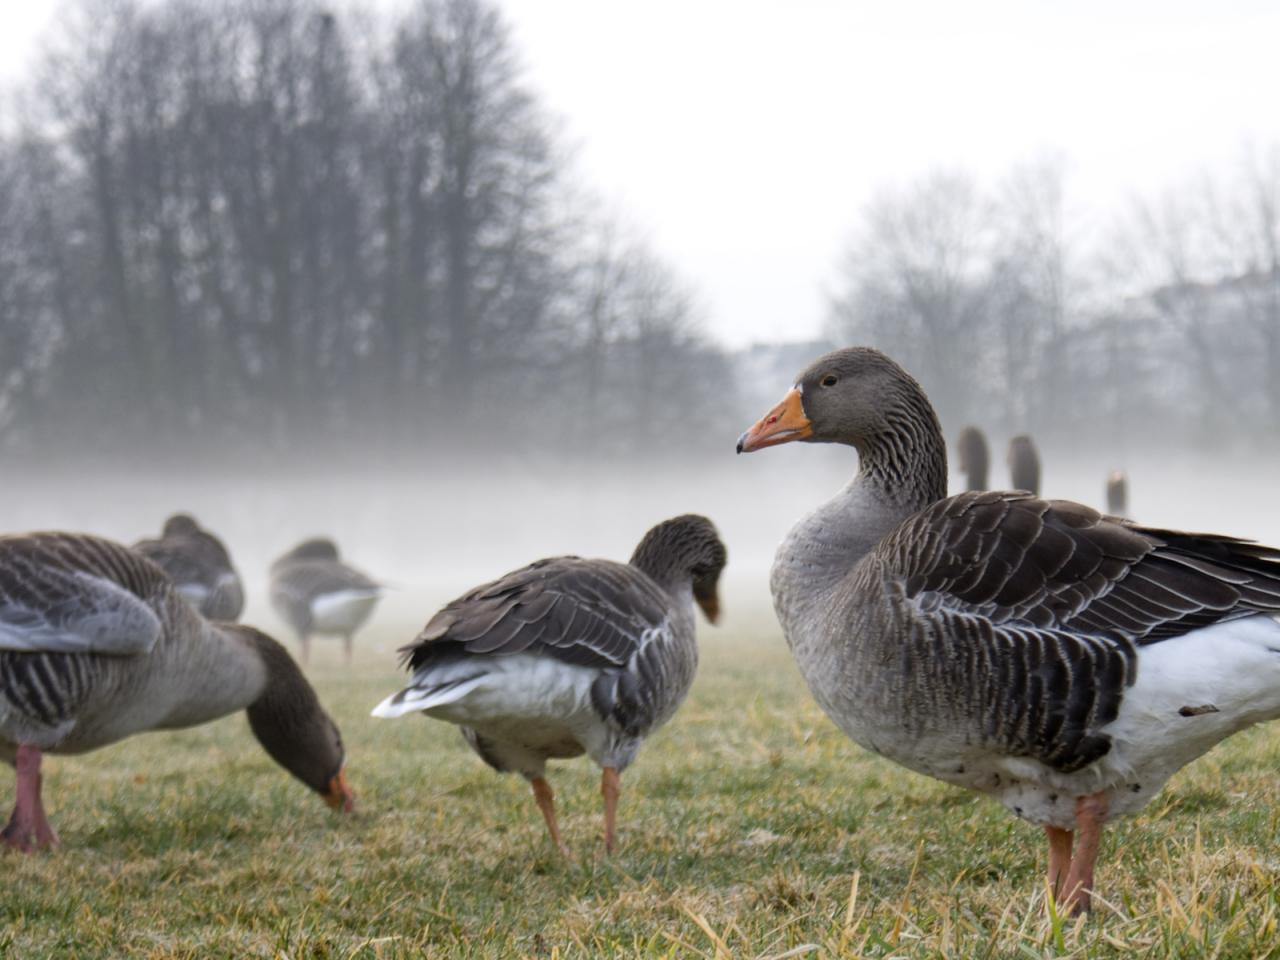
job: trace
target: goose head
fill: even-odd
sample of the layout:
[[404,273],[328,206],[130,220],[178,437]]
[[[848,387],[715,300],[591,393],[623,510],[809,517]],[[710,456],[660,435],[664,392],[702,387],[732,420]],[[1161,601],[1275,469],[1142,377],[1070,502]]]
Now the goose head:
[[[890,507],[892,517],[900,518],[946,496],[946,450],[937,416],[921,386],[894,361],[873,348],[853,347],[829,352],[805,369],[781,402],[740,437],[736,446],[739,454],[796,441],[844,444],[855,448],[859,456],[858,489]],[[890,513],[881,517],[887,525]]]
[[180,513],[167,518],[162,529],[162,535],[166,537],[187,536],[197,533],[200,529],[195,519],[190,514]]
[[325,537],[315,537],[303,541],[288,552],[286,556],[293,559],[302,560],[337,560],[339,556],[338,548],[334,541]]
[[727,561],[727,551],[711,521],[702,515],[686,514],[659,523],[648,531],[637,546],[630,561],[632,565],[646,572],[662,585],[669,586],[682,582],[691,584],[694,599],[710,623],[717,623],[720,611],[717,582]]
[[744,453],[794,441],[847,444],[862,452],[876,442],[901,430],[902,424],[919,415],[918,407],[924,393],[910,376],[888,357],[873,348],[855,347],[833,351],[816,360],[802,373],[780,403],[738,438],[737,452]]
[[346,780],[344,746],[337,726],[321,706],[314,690],[286,650],[275,640],[255,629],[238,625],[234,628],[257,652],[267,670],[267,683],[262,695],[246,709],[252,731],[266,752],[279,764],[322,797],[331,808],[346,813],[354,809],[354,794]]

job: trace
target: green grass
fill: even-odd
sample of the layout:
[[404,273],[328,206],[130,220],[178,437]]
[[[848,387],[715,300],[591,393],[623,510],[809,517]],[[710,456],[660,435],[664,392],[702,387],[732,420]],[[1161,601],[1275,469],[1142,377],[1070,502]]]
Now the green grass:
[[[584,759],[558,765],[552,775],[572,862],[555,855],[524,780],[495,775],[468,751],[453,727],[425,719],[373,720],[367,710],[401,680],[389,659],[369,654],[348,673],[323,650],[316,685],[343,730],[361,809],[351,818],[338,817],[260,752],[239,715],[195,730],[144,735],[91,755],[46,760],[45,797],[64,847],[44,856],[1,855],[7,872],[0,896],[0,957],[272,957],[286,958],[506,957],[1257,957],[1278,955],[1280,784],[1276,731],[1264,728],[1241,735],[1179,775],[1139,819],[1115,824],[1106,832],[1099,881],[1104,902],[1089,920],[1055,920],[1045,902],[1043,834],[987,802],[898,769],[850,745],[813,705],[779,638],[704,629],[703,664],[692,696],[673,722],[651,739],[622,781],[620,852],[603,859],[597,769]],[[401,639],[366,635],[365,650]],[[0,787],[11,796],[13,775],[0,773]]]

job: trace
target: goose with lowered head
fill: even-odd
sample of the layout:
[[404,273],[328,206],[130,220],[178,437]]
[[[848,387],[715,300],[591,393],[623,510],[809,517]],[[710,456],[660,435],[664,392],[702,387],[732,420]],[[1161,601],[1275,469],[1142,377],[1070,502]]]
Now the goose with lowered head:
[[374,708],[374,716],[393,717],[418,712],[459,725],[468,744],[496,771],[521,773],[530,783],[554,845],[567,855],[555,817],[553,792],[545,777],[546,761],[587,754],[602,770],[606,852],[614,850],[619,774],[632,762],[645,738],[672,716],[690,689],[697,663],[693,603],[714,623],[719,615],[717,583],[727,554],[710,520],[687,514],[659,524],[645,534],[627,564],[569,556],[541,560],[477,588],[442,608],[403,652],[413,675],[409,685]]
[[161,567],[173,580],[179,591],[202,615],[215,620],[237,620],[243,611],[244,597],[242,582],[231,561],[228,551],[220,539],[202,527],[189,514],[175,514],[166,520],[160,537],[138,541],[133,548]]
[[299,639],[303,664],[308,664],[311,638],[315,634],[340,636],[343,641],[344,662],[349,665],[352,659],[353,636],[369,618],[385,590],[384,586],[342,561],[336,544],[329,538],[317,537],[303,541],[276,560],[270,568],[270,600],[277,613],[292,627]]
[[1041,500],[1025,492],[969,492],[946,498],[946,451],[936,415],[920,385],[895,362],[873,349],[849,348],[824,355],[802,373],[780,404],[739,438],[739,453],[795,441],[844,443],[858,450],[859,470],[847,488],[798,522],[777,551],[771,583],[775,607],[796,661],[818,703],[854,742],[916,771],[993,796],[1018,816],[1045,828],[1051,889],[1073,911],[1088,910],[1102,828],[1109,820],[1141,810],[1174,772],[1234,732],[1280,715],[1280,625],[1270,615],[1280,611],[1280,550],[1225,536],[1187,533],[1117,522],[1077,503]]
[[0,536],[0,756],[17,768],[16,801],[11,819],[0,836],[7,845],[25,851],[58,843],[42,805],[40,765],[43,753],[80,754],[142,731],[193,726],[244,709],[253,732],[269,756],[337,809],[352,810],[354,800],[344,773],[344,751],[339,731],[284,648],[252,627],[203,619],[181,596],[170,578],[157,566],[130,549],[97,537],[60,533]]

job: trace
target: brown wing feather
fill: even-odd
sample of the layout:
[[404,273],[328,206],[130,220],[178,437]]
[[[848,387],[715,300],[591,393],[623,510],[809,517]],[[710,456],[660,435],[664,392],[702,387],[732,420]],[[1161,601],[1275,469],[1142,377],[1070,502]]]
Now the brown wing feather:
[[996,622],[1091,633],[1142,644],[1178,635],[1220,620],[1280,610],[1280,551],[1228,537],[1145,528],[1108,518],[1077,503],[1041,500],[1021,493],[994,492],[951,497],[915,515],[881,545],[880,552],[891,568],[903,575],[910,597],[933,595],[944,607],[975,612]]
[[416,669],[449,646],[462,654],[503,656],[528,651],[543,652],[563,661],[606,668],[624,666],[638,647],[645,632],[660,625],[667,616],[665,594],[646,574],[628,565],[569,556],[538,561],[479,587],[446,605],[431,619],[413,643],[402,649],[409,667]]
[[1098,731],[1116,717],[1126,687],[1136,678],[1137,648],[1224,620],[1280,611],[1280,551],[1228,537],[1145,528],[1103,516],[1080,504],[1041,500],[1022,492],[966,493],[941,501],[915,515],[877,545],[873,561],[903,602],[897,607],[911,644],[920,647],[912,662],[930,664],[925,682],[949,691],[944,698],[961,716],[982,718],[980,736],[1014,754],[1033,756],[1061,770],[1077,769],[1106,754],[1111,742]]

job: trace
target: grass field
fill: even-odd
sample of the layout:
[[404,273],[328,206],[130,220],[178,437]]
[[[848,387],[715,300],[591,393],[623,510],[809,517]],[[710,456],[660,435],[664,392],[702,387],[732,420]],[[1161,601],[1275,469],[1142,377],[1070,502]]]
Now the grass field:
[[[84,757],[52,758],[46,762],[45,797],[64,848],[47,856],[6,855],[0,914],[0,957],[408,957],[1106,957],[1260,957],[1280,954],[1277,831],[1280,826],[1280,731],[1263,728],[1243,734],[1180,774],[1140,819],[1112,826],[1104,843],[1099,880],[1103,902],[1089,920],[1056,922],[1045,907],[1043,834],[992,804],[905,772],[852,746],[811,701],[778,636],[702,630],[704,662],[690,700],[623,777],[619,855],[603,859],[597,770],[586,759],[560,764],[552,773],[572,862],[555,855],[524,780],[492,774],[445,724],[423,719],[373,720],[367,711],[402,679],[384,651],[405,636],[372,629],[355,669],[345,672],[325,649],[313,675],[348,744],[348,770],[361,802],[357,815],[341,819],[266,758],[238,715],[195,730],[144,735]],[[3,772],[0,787],[11,800],[13,777]]]

